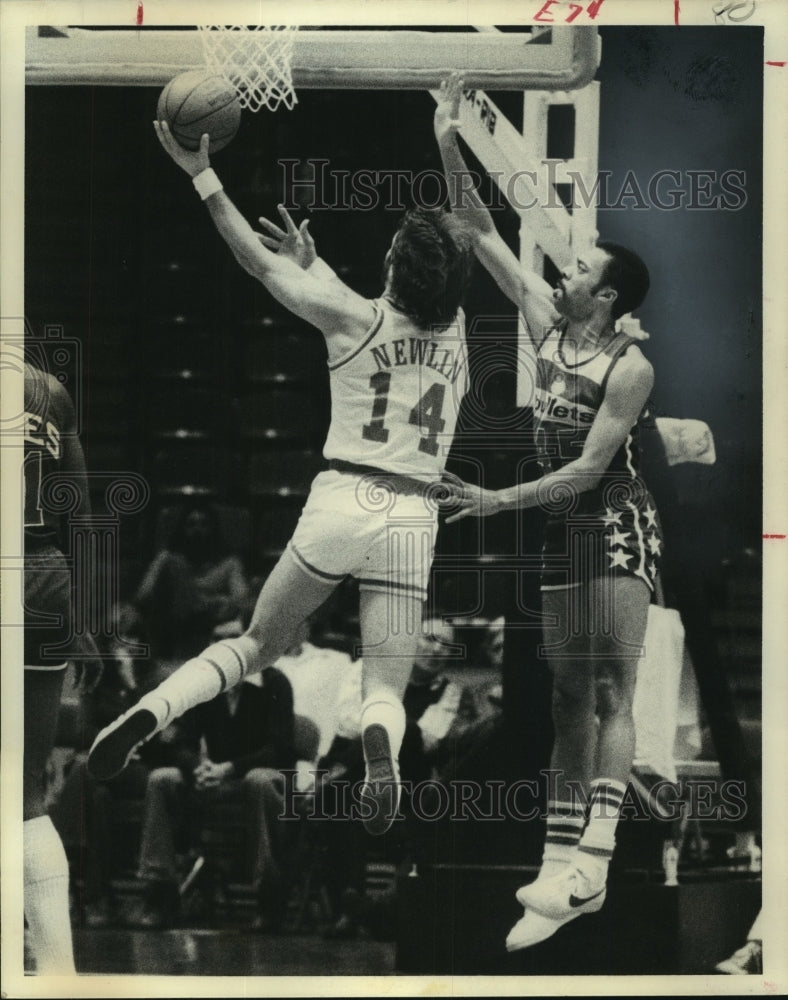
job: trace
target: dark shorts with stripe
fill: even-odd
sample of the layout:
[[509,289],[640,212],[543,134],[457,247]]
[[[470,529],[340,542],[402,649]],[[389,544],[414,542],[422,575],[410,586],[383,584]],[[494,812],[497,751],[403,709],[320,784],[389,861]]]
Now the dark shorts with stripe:
[[29,546],[25,554],[24,573],[24,666],[39,669],[56,669],[63,666],[78,650],[72,638],[72,624],[71,573],[62,552],[51,544],[30,550]]
[[549,517],[545,529],[542,556],[541,590],[550,590],[577,587],[593,579],[632,576],[641,579],[653,590],[663,547],[662,533],[658,515],[650,496],[642,504],[600,514]]

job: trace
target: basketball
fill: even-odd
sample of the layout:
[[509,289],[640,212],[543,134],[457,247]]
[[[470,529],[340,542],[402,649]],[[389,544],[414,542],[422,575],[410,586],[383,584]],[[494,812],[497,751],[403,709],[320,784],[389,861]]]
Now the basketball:
[[210,136],[209,152],[213,154],[227,146],[238,132],[241,119],[241,107],[233,86],[221,76],[210,74],[202,70],[193,70],[176,75],[162,90],[157,104],[157,120],[167,122],[176,141],[187,150],[195,151],[199,148],[200,136],[207,132]]

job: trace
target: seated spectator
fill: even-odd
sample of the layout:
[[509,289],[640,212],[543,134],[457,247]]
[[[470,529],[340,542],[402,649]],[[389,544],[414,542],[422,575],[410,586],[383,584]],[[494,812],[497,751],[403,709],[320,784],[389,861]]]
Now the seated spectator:
[[190,710],[171,726],[173,766],[155,769],[149,776],[145,798],[138,876],[146,883],[142,911],[135,922],[139,927],[154,928],[169,926],[177,920],[179,905],[177,847],[196,837],[201,811],[213,809],[217,803],[234,800],[245,804],[252,849],[251,876],[258,894],[258,910],[253,926],[259,930],[277,929],[284,915],[285,883],[279,862],[283,832],[279,818],[283,803],[284,779],[280,770],[295,767],[293,695],[290,683],[280,670],[270,667],[219,696]]
[[500,714],[500,692],[504,637],[503,618],[491,622],[485,618],[452,625],[439,619],[425,620],[404,702],[407,714],[419,725],[434,777],[442,777]]
[[[407,791],[402,795],[401,811],[405,820],[394,825],[384,838],[373,838],[366,833],[360,820],[341,815],[343,805],[353,800],[343,794],[343,786],[353,786],[364,779],[365,769],[360,735],[361,693],[361,661],[355,661],[347,669],[337,697],[338,707],[336,733],[329,749],[319,762],[319,768],[327,772],[317,790],[316,814],[338,817],[321,824],[320,832],[325,853],[324,881],[335,916],[333,923],[325,929],[324,936],[330,938],[351,938],[371,922],[370,902],[365,896],[366,865],[372,851],[384,851],[387,858],[401,862],[413,853],[415,836]],[[399,759],[402,781],[415,786],[431,777],[430,755],[450,725],[459,704],[460,690],[445,677],[438,675],[438,666],[450,654],[453,630],[441,620],[424,621],[410,680],[403,699],[406,715],[406,727]],[[422,729],[421,720],[437,705],[435,714]]]
[[[98,684],[81,688],[78,712],[76,755],[68,767],[64,780],[50,809],[51,818],[62,839],[70,861],[73,874],[71,881],[77,919],[89,927],[102,927],[122,921],[113,892],[113,879],[120,874],[116,838],[118,820],[117,803],[142,802],[150,769],[170,763],[167,745],[159,735],[144,746],[122,774],[106,782],[95,781],[87,769],[87,752],[98,731],[131,705],[145,692],[154,688],[163,679],[156,665],[150,662],[130,659],[122,646],[108,650]],[[130,609],[121,606],[116,610],[121,636],[132,638]],[[139,642],[143,637],[138,633],[132,637]]]
[[[321,607],[298,630],[289,649],[274,664],[289,680],[293,689],[295,713],[315,722],[320,734],[316,758],[326,753],[336,729],[338,708],[337,693],[348,673],[358,675],[356,684],[360,685],[360,660],[353,666],[352,652],[357,641],[349,629],[329,620],[325,608]],[[315,758],[308,761],[309,773],[302,774],[303,788],[314,782]]]
[[230,553],[221,538],[216,508],[196,503],[177,509],[175,524],[164,549],[157,554],[146,573],[133,600],[116,607],[118,634],[128,640],[150,644],[151,659],[130,660],[122,644],[107,651],[107,669],[100,685],[83,699],[80,746],[51,810],[53,820],[80,872],[73,882],[79,893],[78,916],[87,926],[98,927],[122,920],[112,895],[112,879],[118,874],[113,839],[116,802],[143,801],[150,770],[174,765],[173,753],[178,742],[174,728],[145,745],[124,772],[107,782],[98,782],[87,773],[86,754],[97,732],[160,683],[170,666],[204,647],[210,638],[241,633],[251,598],[240,558]]
[[440,619],[428,619],[423,622],[410,677],[403,700],[407,717],[419,727],[426,753],[432,755],[449,730],[459,711],[463,693],[461,685],[451,680],[444,672],[448,663],[457,661],[454,627]]
[[462,777],[484,777],[485,773],[491,773],[484,759],[501,752],[498,742],[502,734],[502,674],[504,643],[504,619],[500,617],[494,620],[480,619],[469,624],[456,627],[455,637],[465,648],[465,661],[461,669],[462,691],[458,709],[433,756],[436,775],[445,782]]
[[212,505],[192,504],[178,510],[175,525],[165,546],[154,558],[144,575],[133,601],[150,638],[154,657],[179,663],[194,655],[216,638],[241,634],[250,608],[250,591],[241,559],[229,551],[221,535],[217,511]]

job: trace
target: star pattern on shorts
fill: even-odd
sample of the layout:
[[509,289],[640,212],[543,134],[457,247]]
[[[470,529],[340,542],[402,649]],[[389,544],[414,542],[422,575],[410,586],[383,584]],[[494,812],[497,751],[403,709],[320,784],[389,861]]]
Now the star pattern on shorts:
[[620,511],[614,512],[610,507],[606,507],[606,516],[602,518],[604,524],[608,526],[613,525],[621,527],[622,525],[622,512]]
[[653,531],[646,541],[651,555],[657,556],[661,554],[662,544],[659,536],[656,531]]
[[628,533],[622,533],[614,525],[612,533],[608,537],[608,544],[611,549],[619,545],[626,547],[629,541]]
[[608,553],[611,561],[610,564],[610,568],[620,567],[624,569],[628,569],[628,563],[632,558],[632,554],[618,549]]
[[657,528],[657,512],[649,503],[643,511],[643,513],[647,520],[648,527],[653,528]]

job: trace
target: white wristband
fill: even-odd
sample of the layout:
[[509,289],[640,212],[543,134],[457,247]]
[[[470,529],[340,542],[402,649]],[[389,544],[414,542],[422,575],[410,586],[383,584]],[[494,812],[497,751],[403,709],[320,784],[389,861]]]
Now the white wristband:
[[212,168],[208,167],[192,178],[195,189],[203,201],[219,191],[223,190],[223,186],[218,177]]

